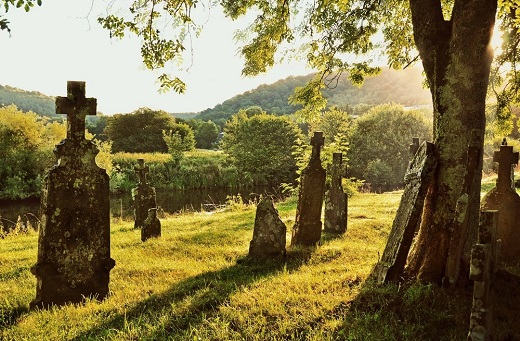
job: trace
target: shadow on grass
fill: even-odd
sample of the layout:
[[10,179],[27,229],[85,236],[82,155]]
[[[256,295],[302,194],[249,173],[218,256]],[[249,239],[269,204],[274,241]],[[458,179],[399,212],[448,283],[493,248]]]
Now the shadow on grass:
[[21,316],[29,312],[28,306],[18,306],[8,310],[6,309],[0,308],[0,341],[2,338],[2,331],[7,328],[16,324]]
[[260,260],[249,258],[240,258],[235,265],[221,270],[208,272],[186,279],[175,284],[167,291],[139,302],[124,314],[119,314],[99,325],[77,336],[72,340],[100,339],[107,335],[107,330],[123,330],[129,322],[148,319],[157,323],[154,319],[160,311],[170,310],[183,302],[190,302],[181,308],[181,313],[168,314],[168,321],[161,321],[162,326],[156,329],[155,334],[147,335],[146,339],[163,339],[165,335],[173,334],[195,328],[217,311],[219,307],[227,301],[234,292],[269,275],[282,271],[293,271],[309,260],[312,254],[312,249],[289,252],[285,260]]

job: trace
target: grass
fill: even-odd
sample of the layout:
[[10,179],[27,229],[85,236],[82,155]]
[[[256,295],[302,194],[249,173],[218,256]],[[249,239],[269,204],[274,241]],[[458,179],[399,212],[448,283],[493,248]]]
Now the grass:
[[[461,340],[467,337],[471,291],[447,291],[436,286],[414,283],[378,286],[367,279],[383,250],[400,199],[401,191],[382,194],[359,194],[349,200],[349,222],[347,234],[340,237],[324,234],[321,245],[315,248],[289,248],[286,260],[253,260],[246,257],[254,223],[255,207],[236,205],[235,210],[215,213],[187,213],[171,216],[162,220],[162,238],[141,243],[139,231],[132,230],[132,222],[113,222],[111,229],[111,253],[117,264],[111,273],[110,296],[101,302],[89,299],[85,304],[30,311],[28,305],[35,295],[35,279],[28,269],[36,262],[37,246],[37,233],[10,236],[1,240],[0,273],[0,340]],[[276,205],[281,217],[288,227],[288,240],[294,222],[296,202],[294,198]],[[511,327],[500,335],[513,335],[519,327]]]

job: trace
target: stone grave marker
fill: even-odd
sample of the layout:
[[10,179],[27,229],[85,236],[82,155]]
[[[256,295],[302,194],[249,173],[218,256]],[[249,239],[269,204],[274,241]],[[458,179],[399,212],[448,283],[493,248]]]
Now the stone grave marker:
[[299,192],[299,196],[294,227],[293,228],[291,245],[315,246],[320,240],[322,227],[321,216],[325,187],[325,181],[326,173],[321,164],[320,154],[324,141],[323,132],[317,131],[311,139],[312,151],[311,157],[308,166],[302,171]]
[[36,297],[31,303],[31,308],[82,302],[87,297],[102,299],[108,294],[109,274],[116,262],[110,257],[110,221],[109,198],[109,179],[105,170],[98,167],[94,161],[99,149],[90,141],[85,139],[85,116],[96,114],[96,98],[85,98],[85,82],[76,82],[68,81],[67,86],[67,97],[57,97],[56,102],[56,114],[67,114],[67,137],[57,145],[54,151],[58,162],[46,173],[41,203],[41,224],[39,232],[37,263],[30,269],[37,279]]
[[412,142],[409,146],[410,153],[412,157],[415,155],[420,146],[420,140],[418,137],[414,137],[412,138]]
[[495,274],[497,270],[498,256],[500,245],[497,241],[496,236],[497,215],[498,211],[482,211],[480,217],[478,243],[473,246],[471,253],[470,274],[470,278],[474,283],[472,308],[470,318],[470,329],[468,335],[467,340],[476,341],[493,340],[493,307],[492,290]]
[[138,165],[134,168],[135,172],[138,176],[139,180],[137,187],[132,189],[132,195],[134,210],[134,216],[135,220],[134,224],[134,228],[138,229],[142,229],[144,225],[144,221],[148,218],[148,212],[150,208],[156,208],[156,193],[155,188],[147,184],[146,175],[149,171],[149,167],[145,165],[144,159],[138,159]]
[[405,185],[404,191],[390,232],[386,246],[381,259],[375,267],[374,274],[378,282],[383,283],[391,281],[398,281],[402,274],[411,244],[416,230],[420,222],[425,199],[428,188],[431,182],[436,165],[436,159],[434,153],[434,144],[427,142],[423,142],[411,162],[408,168],[404,179]]
[[508,146],[505,138],[499,150],[494,152],[493,161],[498,163],[498,176],[496,186],[482,198],[481,210],[498,210],[497,234],[497,238],[501,240],[501,249],[500,256],[504,261],[520,260],[520,197],[517,193],[514,186],[514,173],[513,165],[518,164],[519,158],[519,152],[513,152],[513,146]]
[[258,258],[267,257],[284,257],[286,254],[286,226],[280,218],[278,212],[274,206],[272,200],[268,197],[262,197],[257,207],[253,235],[249,249],[249,256]]
[[326,191],[325,196],[324,232],[340,234],[345,233],[347,229],[347,194],[343,191],[342,182],[344,171],[342,163],[342,153],[333,153],[333,162],[330,168],[331,178],[330,188]]
[[157,210],[155,207],[148,209],[147,217],[143,223],[141,231],[141,239],[143,242],[151,238],[157,238],[161,236],[161,225],[160,221],[157,217]]

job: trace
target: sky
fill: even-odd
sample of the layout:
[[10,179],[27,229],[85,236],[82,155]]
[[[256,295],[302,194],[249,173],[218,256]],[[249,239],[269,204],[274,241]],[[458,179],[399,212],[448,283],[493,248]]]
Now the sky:
[[[36,6],[27,13],[20,9],[11,9],[5,17],[10,21],[11,35],[0,30],[0,84],[43,93],[50,96],[65,96],[67,80],[86,81],[86,96],[97,98],[98,110],[105,114],[128,113],[142,107],[171,112],[197,112],[214,106],[236,95],[255,88],[262,84],[269,84],[292,75],[303,75],[312,72],[303,62],[284,63],[276,66],[267,73],[256,77],[242,77],[243,58],[237,53],[240,46],[233,39],[235,29],[246,26],[246,21],[233,22],[216,9],[202,15],[208,19],[200,36],[193,41],[193,59],[187,56],[185,65],[192,65],[187,72],[178,72],[176,68],[167,69],[187,83],[187,91],[182,95],[172,92],[158,93],[157,74],[145,68],[141,60],[139,38],[128,36],[122,40],[110,38],[108,32],[97,23],[97,17],[108,12],[117,14],[117,8],[109,8],[104,0],[78,0],[56,1],[44,0],[41,7]],[[130,3],[114,1],[117,6]]]

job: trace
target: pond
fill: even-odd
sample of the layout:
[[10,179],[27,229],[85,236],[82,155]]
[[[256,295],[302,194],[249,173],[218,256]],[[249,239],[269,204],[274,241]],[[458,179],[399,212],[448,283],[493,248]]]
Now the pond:
[[[283,197],[279,189],[268,187],[254,187],[246,189],[234,189],[230,188],[218,189],[202,189],[161,191],[157,191],[157,205],[160,211],[171,214],[183,211],[207,211],[215,209],[225,204],[228,196],[236,195],[240,194],[244,202],[255,200],[262,194],[269,194],[279,199]],[[5,201],[0,201],[0,221],[8,230],[12,228],[16,222],[19,215],[24,222],[28,221],[35,227],[40,219],[39,213],[40,199],[29,199],[27,200]],[[132,198],[130,193],[111,196],[110,201],[111,216],[126,219],[133,219],[133,213]]]

